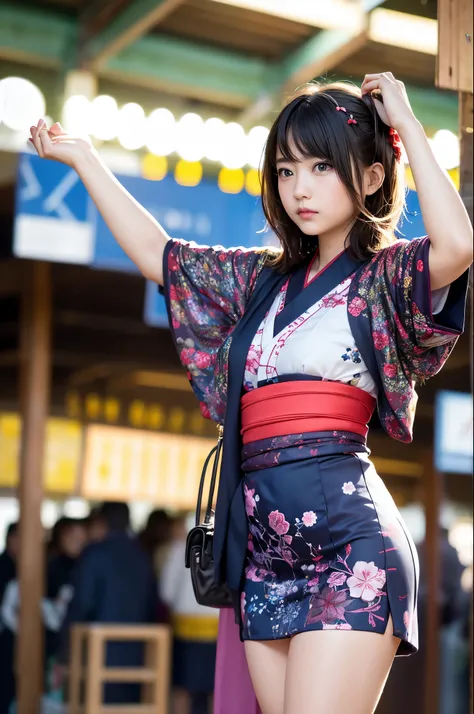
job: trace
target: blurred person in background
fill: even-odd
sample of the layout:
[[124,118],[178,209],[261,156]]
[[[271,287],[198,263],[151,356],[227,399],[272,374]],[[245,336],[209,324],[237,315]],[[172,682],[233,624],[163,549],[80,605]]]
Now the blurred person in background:
[[100,507],[96,507],[91,510],[89,515],[85,520],[86,530],[87,528],[87,538],[88,542],[98,542],[103,540],[107,534],[108,530],[107,524],[101,512]]
[[47,668],[49,660],[56,656],[60,642],[59,630],[68,604],[72,596],[72,574],[77,561],[88,541],[88,532],[85,520],[61,517],[53,528],[49,550],[52,554],[47,563],[45,597],[48,602],[51,618],[45,617],[46,632],[45,637],[45,649]]
[[199,605],[195,598],[189,569],[185,568],[185,547],[187,534],[194,523],[194,513],[186,517],[175,518],[173,526],[174,537],[163,566],[160,588],[161,597],[170,609],[174,636],[173,657],[173,714],[212,714],[216,651],[219,611]]
[[54,546],[50,551],[52,554],[49,559],[47,565],[47,596],[54,599],[63,585],[70,584],[71,574],[78,557],[82,552],[88,541],[88,530],[85,520],[63,517],[57,523],[53,528],[53,538]]
[[[221,619],[238,623],[256,695],[264,714],[318,710],[330,714],[370,714],[374,712],[396,655],[410,655],[418,649],[416,598],[419,572],[415,548],[391,496],[370,460],[366,442],[369,419],[377,406],[381,425],[390,437],[405,442],[412,440],[417,384],[440,372],[463,330],[468,269],[472,261],[472,226],[459,194],[434,155],[421,124],[412,111],[404,85],[389,72],[366,75],[360,89],[350,84],[307,85],[299,88],[274,121],[266,146],[262,172],[262,202],[267,223],[279,240],[281,249],[222,249],[171,239],[160,224],[121,186],[87,139],[67,135],[58,123],[49,128],[42,119],[31,130],[31,141],[40,156],[75,168],[114,237],[145,276],[163,287],[175,343],[203,412],[226,429],[214,528],[215,577],[229,585],[234,611],[222,610]],[[402,143],[414,177],[427,236],[407,241],[397,239],[396,231],[405,206]],[[221,681],[222,702],[215,695],[218,714],[242,714],[241,701],[225,698],[229,685]],[[234,645],[219,637],[218,659],[232,654]]]
[[[69,652],[69,632],[72,625],[79,623],[147,624],[155,623],[157,618],[157,590],[153,569],[148,558],[130,532],[130,516],[128,507],[125,503],[105,502],[96,515],[106,526],[106,533],[102,540],[89,543],[79,557],[72,576],[73,596],[63,625],[59,658],[60,665],[66,665]],[[123,643],[116,642],[108,644],[106,658],[107,666],[118,667],[138,667],[143,665],[143,646],[139,643],[129,642]],[[140,684],[105,684],[104,701],[108,704],[137,703],[140,698]],[[54,680],[59,680],[65,671],[58,670]]]
[[2,606],[6,590],[11,582],[16,580],[17,570],[17,562],[19,551],[19,523],[13,523],[8,526],[6,533],[6,543],[4,552],[0,556],[0,714],[8,714],[11,703],[15,696],[14,651],[15,634],[6,627],[2,619]]
[[156,509],[149,514],[145,528],[138,534],[137,538],[139,543],[143,549],[149,556],[154,568],[158,583],[159,582],[162,568],[167,554],[167,550],[172,538],[172,528],[173,520],[165,510],[161,509]]
[[0,555],[0,603],[1,603],[7,586],[10,581],[16,578],[17,566],[17,561],[19,553],[19,523],[16,522],[9,525],[6,531],[5,542],[5,550]]
[[[444,627],[460,620],[462,616],[464,591],[461,586],[462,577],[465,569],[461,563],[456,549],[449,541],[449,533],[448,529],[440,525],[438,539],[440,566],[440,581],[438,597],[440,619],[439,626]],[[420,563],[420,582],[419,595],[420,605],[426,603],[431,594],[427,591],[426,572],[426,540],[417,544]]]

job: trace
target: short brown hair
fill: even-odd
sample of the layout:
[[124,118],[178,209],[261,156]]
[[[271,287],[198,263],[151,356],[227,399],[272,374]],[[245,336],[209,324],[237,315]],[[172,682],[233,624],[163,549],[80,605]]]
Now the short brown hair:
[[[262,172],[262,197],[264,213],[268,224],[279,239],[282,249],[271,261],[272,266],[284,272],[302,263],[317,246],[314,237],[307,237],[288,216],[279,197],[276,157],[278,148],[286,160],[295,160],[290,148],[290,138],[303,156],[328,160],[353,199],[356,221],[348,236],[351,253],[358,260],[367,259],[385,245],[394,240],[394,232],[404,208],[405,194],[401,165],[396,161],[393,148],[389,141],[389,128],[380,120],[372,96],[361,97],[360,89],[350,84],[336,83],[325,85],[310,83],[300,88],[289,100],[273,124],[266,144]],[[379,161],[385,170],[383,185],[373,194],[363,199],[363,169]],[[351,114],[357,123],[348,125],[346,120]],[[336,111],[337,106],[345,107],[347,113]]]

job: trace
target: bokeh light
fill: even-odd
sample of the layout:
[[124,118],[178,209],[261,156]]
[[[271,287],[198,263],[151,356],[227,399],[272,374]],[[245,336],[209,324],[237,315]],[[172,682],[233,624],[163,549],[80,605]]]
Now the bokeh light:
[[160,108],[153,111],[147,119],[145,140],[147,148],[153,153],[159,156],[166,156],[172,153],[176,148],[177,132],[175,119],[172,113],[168,110],[164,108]]
[[261,187],[260,174],[257,169],[250,169],[247,173],[245,179],[245,188],[247,192],[251,195],[257,196],[261,195]]
[[151,153],[147,153],[143,159],[141,168],[143,177],[150,180],[160,181],[167,175],[168,169],[168,159],[163,156],[157,156]]
[[44,118],[46,110],[46,104],[44,96],[38,87],[30,81],[23,78],[15,77],[8,77],[0,81],[0,119],[6,126],[15,131],[28,131],[31,125],[36,125],[39,119]]
[[64,103],[61,123],[65,130],[73,136],[79,135],[90,134],[91,126],[92,109],[91,104],[87,98],[83,95],[75,95],[68,98]]
[[194,113],[187,113],[178,121],[177,129],[176,152],[187,162],[199,162],[204,156],[205,151],[204,132],[204,123],[201,117]]
[[242,126],[234,122],[227,123],[223,130],[222,144],[220,148],[220,154],[219,159],[225,168],[232,169],[241,169],[246,163],[246,138],[244,130]]
[[457,551],[460,562],[465,566],[470,566],[473,562],[473,524],[471,519],[465,518],[459,518],[451,526],[448,537],[450,543]]
[[213,117],[204,122],[204,157],[211,161],[219,161],[222,153],[222,149],[225,139],[225,122],[219,118]]
[[177,164],[175,168],[175,179],[177,183],[183,186],[195,186],[199,184],[202,178],[203,173],[203,169],[202,165],[199,161],[191,162],[181,159]]
[[145,112],[139,104],[131,102],[124,105],[119,111],[118,124],[118,139],[123,148],[132,151],[137,150],[144,146],[145,140],[145,127],[146,123]]
[[221,191],[225,193],[234,194],[240,193],[243,189],[245,184],[245,175],[243,169],[230,169],[225,167],[220,170],[218,177],[218,185]]
[[452,131],[445,129],[441,129],[434,134],[431,144],[435,155],[438,161],[443,168],[447,170],[453,169],[459,165],[460,161],[460,144],[459,139]]
[[247,138],[247,163],[255,169],[260,168],[262,162],[265,145],[268,138],[269,130],[262,126],[254,126],[249,132]]
[[117,137],[119,129],[119,111],[117,103],[113,97],[106,95],[101,95],[93,99],[91,106],[91,124],[90,133],[97,139],[105,141],[111,140]]

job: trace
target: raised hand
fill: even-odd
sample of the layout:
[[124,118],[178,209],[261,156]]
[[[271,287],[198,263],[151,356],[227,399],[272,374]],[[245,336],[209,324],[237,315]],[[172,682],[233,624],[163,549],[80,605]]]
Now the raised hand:
[[55,123],[48,129],[46,123],[41,119],[36,126],[30,127],[31,137],[29,140],[34,146],[37,152],[40,157],[58,161],[76,169],[81,160],[93,151],[89,137],[73,137],[63,130],[59,122]]
[[[377,111],[381,119],[384,123],[400,132],[406,127],[416,123],[416,118],[410,105],[405,86],[401,81],[397,80],[391,72],[372,74],[366,75],[361,86],[362,97],[365,94],[372,94]],[[382,99],[383,103],[377,99],[379,95]]]

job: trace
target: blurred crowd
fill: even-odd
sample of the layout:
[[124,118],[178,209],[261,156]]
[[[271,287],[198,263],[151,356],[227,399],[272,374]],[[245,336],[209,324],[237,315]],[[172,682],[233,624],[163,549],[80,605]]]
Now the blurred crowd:
[[[76,623],[151,624],[169,624],[173,633],[172,678],[172,714],[211,714],[212,708],[218,617],[218,611],[201,607],[195,602],[190,575],[184,564],[185,541],[191,522],[186,514],[171,516],[164,510],[152,511],[144,528],[136,534],[131,529],[129,507],[125,503],[107,502],[91,511],[86,519],[60,518],[49,533],[46,544],[44,596],[42,602],[44,633],[44,689],[46,697],[58,702],[66,701],[67,672],[71,626]],[[18,522],[7,528],[5,550],[0,556],[0,714],[15,714],[15,651],[21,595],[17,578],[20,532]],[[143,664],[143,644],[114,642],[107,646],[106,658],[108,667],[136,667]],[[104,702],[111,705],[140,702],[140,684],[114,683],[105,685]]]

